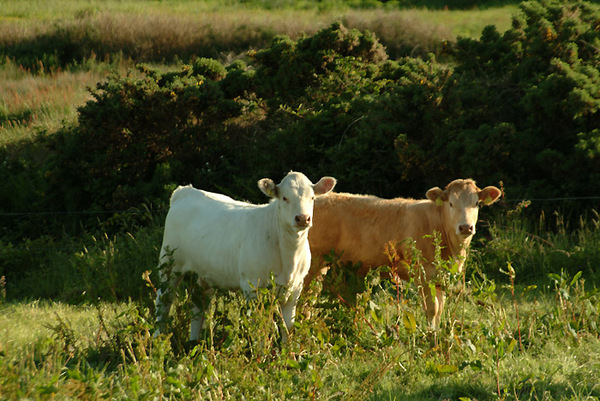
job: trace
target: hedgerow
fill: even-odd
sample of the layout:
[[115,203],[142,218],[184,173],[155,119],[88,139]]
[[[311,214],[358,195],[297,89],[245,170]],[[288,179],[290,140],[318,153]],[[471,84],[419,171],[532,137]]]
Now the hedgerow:
[[295,41],[285,36],[276,36],[271,45],[226,65],[203,57],[169,72],[141,65],[128,75],[113,75],[91,90],[92,99],[79,109],[79,121],[48,138],[49,155],[37,161],[7,160],[0,168],[3,173],[18,170],[20,177],[35,184],[36,198],[30,202],[6,200],[0,207],[6,211],[20,211],[23,204],[34,210],[60,211],[81,210],[120,210],[145,204],[164,204],[176,184],[188,184],[257,202],[263,200],[253,184],[263,176],[277,177],[294,168],[315,179],[326,173],[338,177],[340,190],[372,193],[384,196],[420,196],[432,185],[442,186],[454,178],[471,176],[484,185],[503,183],[510,197],[556,197],[592,195],[600,174],[600,119],[597,112],[600,104],[600,18],[597,10],[580,1],[541,0],[522,3],[510,29],[500,34],[492,25],[484,29],[479,39],[459,38],[455,44],[447,43],[443,62],[431,54],[428,58],[408,57],[391,60],[374,33],[349,29],[339,23]]
[[264,175],[276,176],[290,169],[302,170],[313,177],[323,174],[337,175],[344,190],[370,192],[388,196],[403,194],[419,196],[430,185],[442,185],[456,177],[471,176],[486,184],[502,181],[515,197],[587,195],[600,174],[598,132],[600,27],[598,13],[584,2],[542,1],[523,2],[510,30],[502,34],[489,25],[478,39],[461,38],[446,48],[454,63],[440,63],[435,57],[388,60],[383,46],[372,33],[349,30],[339,23],[296,41],[280,35],[271,45],[225,67],[212,59],[200,59],[175,71],[164,73],[140,66],[141,76],[113,76],[92,90],[93,99],[80,109],[79,125],[53,138],[60,150],[50,175],[55,178],[53,188],[67,198],[64,204],[79,208],[121,208],[147,201],[165,200],[174,184],[186,183],[258,201],[252,182]]

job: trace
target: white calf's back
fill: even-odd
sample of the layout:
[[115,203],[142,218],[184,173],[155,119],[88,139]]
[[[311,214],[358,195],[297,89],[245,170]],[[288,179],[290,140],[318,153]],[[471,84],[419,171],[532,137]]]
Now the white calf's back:
[[[195,189],[189,186],[177,188],[172,197],[170,209],[166,220],[163,244],[163,257],[169,249],[172,253],[175,270],[183,272],[195,271],[206,284],[221,288],[239,288],[242,276],[252,280],[255,285],[257,280],[268,280],[270,271],[280,267],[277,235],[277,220],[275,204],[255,205],[237,201],[223,195]],[[262,255],[262,261],[257,264],[258,255]]]

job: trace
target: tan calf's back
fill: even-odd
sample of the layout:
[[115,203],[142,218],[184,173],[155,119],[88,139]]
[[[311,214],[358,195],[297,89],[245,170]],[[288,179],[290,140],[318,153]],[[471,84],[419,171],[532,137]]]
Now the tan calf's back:
[[[438,208],[430,200],[397,199],[382,199],[372,196],[357,195],[341,193],[331,193],[317,199],[314,208],[314,224],[309,234],[309,241],[314,262],[309,275],[310,280],[318,269],[323,256],[329,254],[332,250],[339,255],[342,262],[362,262],[362,267],[358,273],[365,275],[370,269],[383,265],[389,265],[390,261],[385,253],[385,245],[391,242],[397,244],[399,253],[403,252],[402,243],[410,237],[417,242],[417,247],[422,251],[425,258],[432,257],[434,251],[431,238],[422,238],[436,231],[442,231],[442,224]],[[403,279],[408,279],[407,270],[403,269],[399,272]]]

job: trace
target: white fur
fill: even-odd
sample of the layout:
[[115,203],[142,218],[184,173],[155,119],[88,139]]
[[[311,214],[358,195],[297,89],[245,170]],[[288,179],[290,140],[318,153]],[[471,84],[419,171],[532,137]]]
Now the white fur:
[[[277,187],[270,179],[259,180],[259,188],[273,198],[269,204],[257,205],[237,201],[223,195],[195,189],[191,186],[179,187],[172,195],[170,209],[166,219],[163,243],[160,256],[160,263],[169,262],[169,258],[173,258],[173,272],[196,272],[203,286],[234,289],[241,288],[247,297],[253,296],[253,289],[270,285],[270,275],[273,274],[276,285],[283,288],[280,305],[287,330],[293,326],[296,304],[301,292],[303,281],[309,269],[311,256],[308,241],[308,230],[312,223],[314,196],[329,192],[335,184],[335,179],[326,176],[314,185],[301,173],[290,172]],[[190,340],[197,340],[202,318],[201,313],[194,313],[190,333]],[[162,321],[170,306],[162,303],[160,292],[156,301],[158,323]],[[177,286],[176,281],[169,286]]]

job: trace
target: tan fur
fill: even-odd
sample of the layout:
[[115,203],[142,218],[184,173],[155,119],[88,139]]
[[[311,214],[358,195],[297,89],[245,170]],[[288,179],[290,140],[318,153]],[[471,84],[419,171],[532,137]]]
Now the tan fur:
[[[402,252],[401,243],[408,238],[416,239],[417,248],[421,250],[426,260],[433,260],[434,248],[431,239],[423,237],[441,229],[439,208],[432,201],[396,198],[390,200],[373,197],[340,193],[331,193],[318,199],[315,203],[313,228],[309,234],[309,240],[313,257],[329,254],[332,250],[341,255],[340,260],[344,262],[351,261],[363,263],[360,272],[365,275],[370,269],[384,265],[389,265],[390,262],[384,251],[384,246],[390,242],[398,244],[398,251]],[[404,280],[408,279],[407,269],[398,272]]]
[[[418,280],[424,284],[436,276],[436,270],[432,263],[435,255],[435,248],[431,235],[436,232],[440,234],[443,260],[454,258],[462,268],[472,236],[461,236],[456,234],[456,227],[450,225],[448,211],[450,203],[468,203],[475,211],[475,222],[477,215],[477,201],[489,196],[494,202],[499,196],[501,191],[494,187],[488,187],[482,190],[477,187],[474,180],[453,180],[444,191],[434,187],[427,192],[428,199],[419,200],[399,198],[391,199],[381,199],[374,196],[333,193],[320,197],[314,203],[313,226],[309,234],[309,240],[313,261],[310,271],[305,280],[306,285],[322,270],[322,257],[332,251],[341,256],[341,262],[362,262],[359,274],[365,275],[370,269],[391,263],[384,251],[384,247],[391,242],[395,244],[400,258],[406,260],[405,245],[408,239],[414,240],[417,247],[422,253],[425,276]],[[430,296],[426,301],[427,314],[432,324],[438,325],[445,296],[440,288],[440,294],[436,295],[437,301]],[[401,278],[406,280],[410,277],[406,264],[400,263],[398,272]]]

